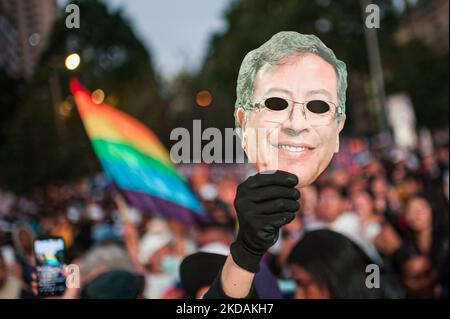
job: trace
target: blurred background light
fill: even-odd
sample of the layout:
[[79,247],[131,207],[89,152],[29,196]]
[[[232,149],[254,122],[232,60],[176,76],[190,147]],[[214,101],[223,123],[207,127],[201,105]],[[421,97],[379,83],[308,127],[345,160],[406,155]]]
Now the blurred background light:
[[202,107],[206,107],[210,105],[212,101],[212,96],[210,92],[206,90],[202,90],[198,92],[196,96],[196,104]]
[[34,46],[38,46],[40,42],[41,38],[39,33],[34,33],[32,34],[31,34],[28,40],[29,40],[29,44],[34,47]]
[[103,103],[103,102],[105,98],[105,94],[103,90],[99,89],[93,91],[91,95],[91,99],[94,104],[99,104]]
[[327,33],[331,30],[332,26],[332,24],[330,20],[326,18],[321,18],[315,21],[315,28],[318,32],[323,33]]
[[73,107],[73,105],[68,101],[63,101],[60,105],[58,110],[60,115],[64,118],[67,118],[70,114]]
[[68,55],[65,61],[65,65],[67,69],[72,70],[76,69],[79,65],[81,61],[81,60],[80,56],[76,53],[71,53],[73,54]]

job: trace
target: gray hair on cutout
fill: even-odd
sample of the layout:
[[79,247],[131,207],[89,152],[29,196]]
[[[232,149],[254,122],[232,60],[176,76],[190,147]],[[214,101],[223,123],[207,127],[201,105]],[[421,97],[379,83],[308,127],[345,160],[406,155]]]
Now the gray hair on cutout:
[[[283,31],[274,35],[266,42],[258,48],[251,51],[246,55],[242,62],[238,75],[236,91],[237,97],[235,105],[235,109],[242,108],[245,110],[245,118],[247,118],[249,111],[254,107],[251,103],[253,96],[256,78],[260,71],[272,66],[279,64],[281,60],[290,56],[300,53],[311,53],[316,54],[321,57],[333,66],[337,75],[337,94],[339,101],[337,118],[339,123],[345,113],[345,109],[347,82],[347,75],[346,64],[342,61],[337,59],[332,50],[325,45],[316,35],[307,35],[292,31]],[[236,119],[236,128],[241,127]]]

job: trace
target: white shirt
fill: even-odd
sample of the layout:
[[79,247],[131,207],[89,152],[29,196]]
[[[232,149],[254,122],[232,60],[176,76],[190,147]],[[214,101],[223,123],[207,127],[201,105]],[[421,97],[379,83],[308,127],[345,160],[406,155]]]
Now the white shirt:
[[328,225],[329,229],[339,233],[346,236],[353,241],[375,262],[381,264],[382,262],[381,256],[379,254],[373,243],[373,239],[379,234],[381,230],[381,226],[377,223],[373,223],[366,225],[362,225],[360,217],[356,213],[352,212],[342,212],[336,220]]

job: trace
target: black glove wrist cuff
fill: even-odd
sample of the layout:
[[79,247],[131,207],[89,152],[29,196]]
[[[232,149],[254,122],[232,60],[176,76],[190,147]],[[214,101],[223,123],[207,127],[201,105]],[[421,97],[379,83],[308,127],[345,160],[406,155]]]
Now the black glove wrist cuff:
[[240,242],[235,241],[230,248],[231,255],[235,263],[242,268],[250,272],[255,273],[259,272],[260,268],[259,265],[262,255],[256,255],[250,252],[244,248]]

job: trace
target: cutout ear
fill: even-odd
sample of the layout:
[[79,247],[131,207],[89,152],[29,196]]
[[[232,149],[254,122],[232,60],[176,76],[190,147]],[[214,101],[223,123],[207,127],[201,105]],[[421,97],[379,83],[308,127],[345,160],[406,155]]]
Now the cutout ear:
[[235,110],[234,115],[235,119],[239,124],[239,125],[243,130],[245,123],[245,110],[243,108],[239,107]]
[[239,107],[235,110],[234,114],[235,120],[239,125],[241,132],[240,136],[241,140],[241,147],[245,150],[246,145],[245,144],[246,141],[245,136],[245,111],[243,108]]
[[339,142],[340,138],[338,133],[336,140],[336,147],[334,153],[338,153],[339,152],[340,144],[340,140]]
[[344,126],[346,120],[346,116],[344,114],[341,120],[338,125],[338,132],[336,136],[336,147],[334,152],[337,153],[339,152],[340,144],[340,133],[342,130]]

